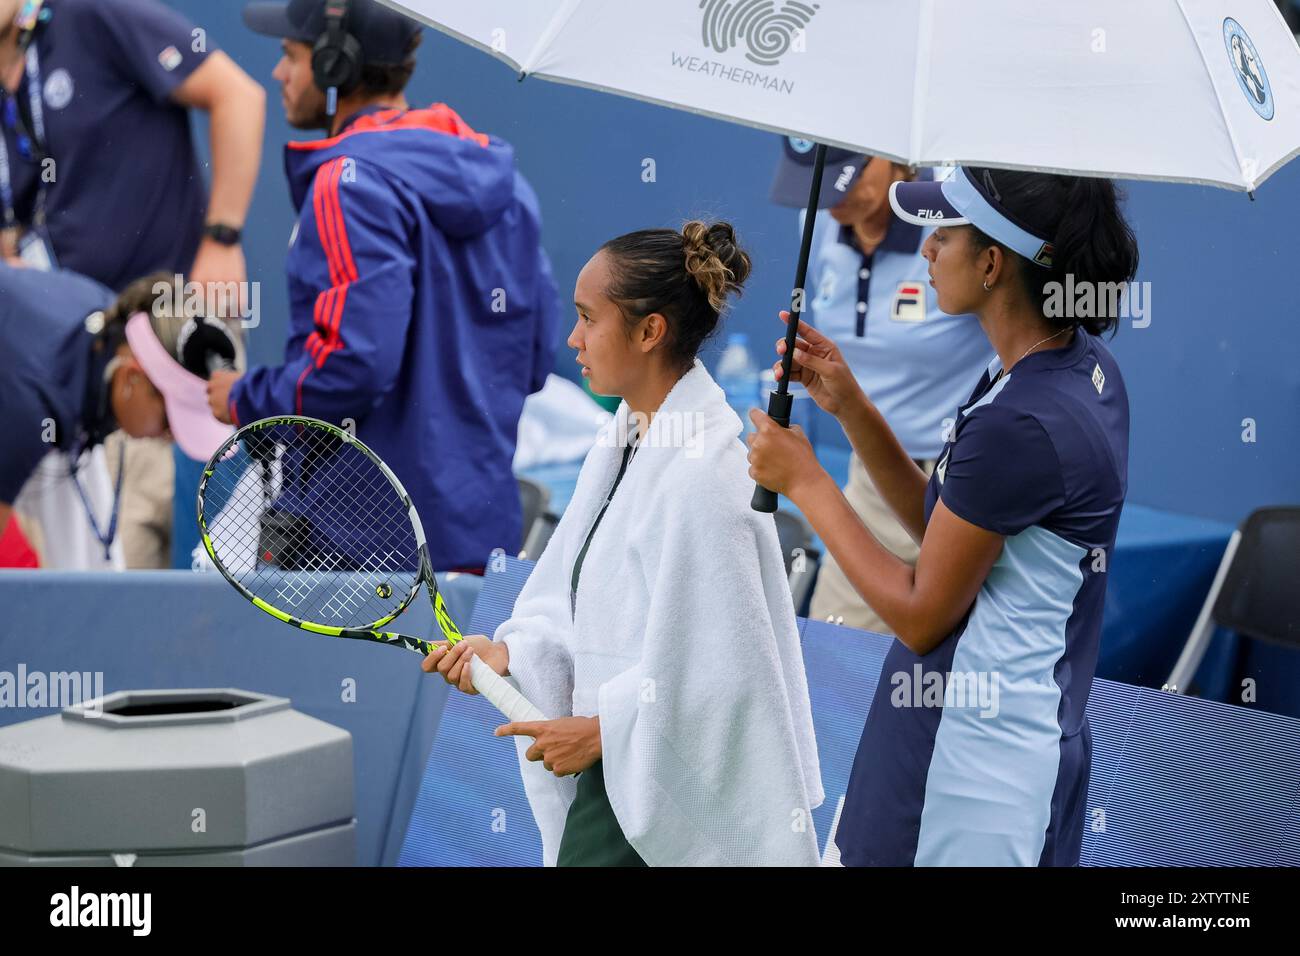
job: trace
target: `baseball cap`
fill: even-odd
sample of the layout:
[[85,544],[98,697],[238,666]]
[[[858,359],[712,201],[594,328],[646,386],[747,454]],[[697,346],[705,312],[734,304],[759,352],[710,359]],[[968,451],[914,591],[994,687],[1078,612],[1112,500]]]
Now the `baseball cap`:
[[[816,143],[795,137],[784,137],[782,141],[783,149],[770,192],[770,198],[775,204],[806,209],[813,170]],[[824,172],[818,200],[818,209],[837,206],[872,157],[835,147],[828,147],[823,168]]]
[[1002,206],[1000,196],[987,170],[982,177],[973,176],[966,168],[958,166],[947,179],[935,181],[895,182],[890,189],[890,203],[895,214],[905,221],[925,226],[973,225],[990,237],[1044,268],[1052,268],[1053,245],[1047,238],[1039,235]]
[[170,318],[153,318],[145,312],[137,312],[127,320],[125,331],[128,346],[151,383],[163,396],[169,427],[176,442],[189,458],[205,462],[234,431],[232,427],[219,422],[213,417],[208,403],[206,380],[183,366],[174,356],[181,353],[185,347],[184,325]]
[[[420,23],[373,0],[348,0],[344,28],[355,37],[361,46],[363,62],[377,64],[400,64],[406,57],[412,37],[422,29]],[[282,2],[263,1],[245,4],[242,14],[245,25],[257,33],[273,37],[290,39],[312,44],[326,31],[326,0],[289,0]],[[337,5],[341,0],[329,0]]]

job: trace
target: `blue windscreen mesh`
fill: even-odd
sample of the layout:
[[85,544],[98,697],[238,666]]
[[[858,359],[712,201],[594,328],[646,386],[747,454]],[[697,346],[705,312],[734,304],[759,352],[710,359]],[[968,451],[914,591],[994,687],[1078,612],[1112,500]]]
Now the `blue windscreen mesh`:
[[1085,827],[1081,864],[1097,866],[1238,866],[1300,865],[1300,720],[1108,681],[1096,681],[1088,710],[1094,736],[1094,759],[1089,791],[1090,818]]

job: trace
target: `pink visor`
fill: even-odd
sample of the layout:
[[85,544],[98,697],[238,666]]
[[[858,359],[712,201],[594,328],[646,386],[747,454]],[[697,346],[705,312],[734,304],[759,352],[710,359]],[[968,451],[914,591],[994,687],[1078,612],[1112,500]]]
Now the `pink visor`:
[[126,337],[132,353],[155,388],[163,395],[170,429],[175,440],[188,457],[206,462],[235,429],[219,422],[212,416],[208,402],[206,381],[185,369],[166,350],[153,331],[148,315],[139,311],[126,322]]

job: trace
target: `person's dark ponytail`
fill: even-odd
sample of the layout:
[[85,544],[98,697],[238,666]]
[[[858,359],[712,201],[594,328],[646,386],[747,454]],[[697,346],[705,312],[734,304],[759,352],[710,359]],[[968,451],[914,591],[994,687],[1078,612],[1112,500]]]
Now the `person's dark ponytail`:
[[[1135,236],[1120,211],[1117,190],[1110,180],[1091,177],[1070,177],[1063,213],[1054,238],[1053,278],[1065,285],[1067,275],[1073,275],[1075,285],[1085,282],[1098,289],[1112,283],[1130,283],[1135,276],[1139,257]],[[1074,320],[1092,334],[1113,333],[1118,323],[1118,315],[1104,314],[1091,317],[1080,317]]]
[[[1037,235],[1051,237],[1053,248],[1052,268],[1045,269],[1016,254],[972,226],[975,242],[980,249],[997,244],[1017,262],[1024,289],[1050,322],[1061,327],[1080,326],[1093,335],[1114,332],[1118,325],[1118,296],[1105,295],[1115,284],[1132,282],[1140,259],[1136,239],[1120,208],[1121,193],[1110,179],[987,169],[967,168],[971,177],[994,186],[999,204],[1015,219]],[[1094,303],[1105,304],[1091,315],[1056,314],[1053,305],[1061,303],[1066,290],[1092,287]]]

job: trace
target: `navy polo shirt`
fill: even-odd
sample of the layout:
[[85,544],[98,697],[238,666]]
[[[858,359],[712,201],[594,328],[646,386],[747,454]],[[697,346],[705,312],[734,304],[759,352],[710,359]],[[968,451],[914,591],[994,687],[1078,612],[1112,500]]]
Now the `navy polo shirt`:
[[999,378],[995,361],[960,414],[926,491],[926,522],[940,499],[958,517],[1004,537],[1004,547],[964,620],[936,649],[918,656],[895,640],[885,662],[853,766],[836,842],[847,865],[1076,865],[1084,827],[1091,746],[1085,711],[1097,660],[1107,574],[1126,488],[1129,419],[1126,389],[1114,359],[1099,339],[1079,330],[1068,347],[1030,354]]
[[[38,27],[33,42],[39,64],[45,154],[54,160],[53,182],[44,183],[47,227],[59,266],[92,277],[115,290],[155,270],[187,273],[201,241],[208,191],[200,171],[186,110],[170,100],[175,90],[209,54],[212,41],[177,12],[154,0],[45,0],[51,18]],[[3,125],[13,176],[16,212],[21,222],[30,224],[42,172],[36,158],[21,155],[16,134],[7,120]],[[15,97],[28,109],[30,82],[26,74]]]
[[93,363],[101,376],[105,361],[92,362],[90,336],[85,329],[85,318],[95,311],[107,309],[114,295],[97,282],[71,272],[46,272],[0,264],[0,404],[0,501],[11,504],[41,459],[54,447],[69,450],[82,435],[89,376],[94,375]]

